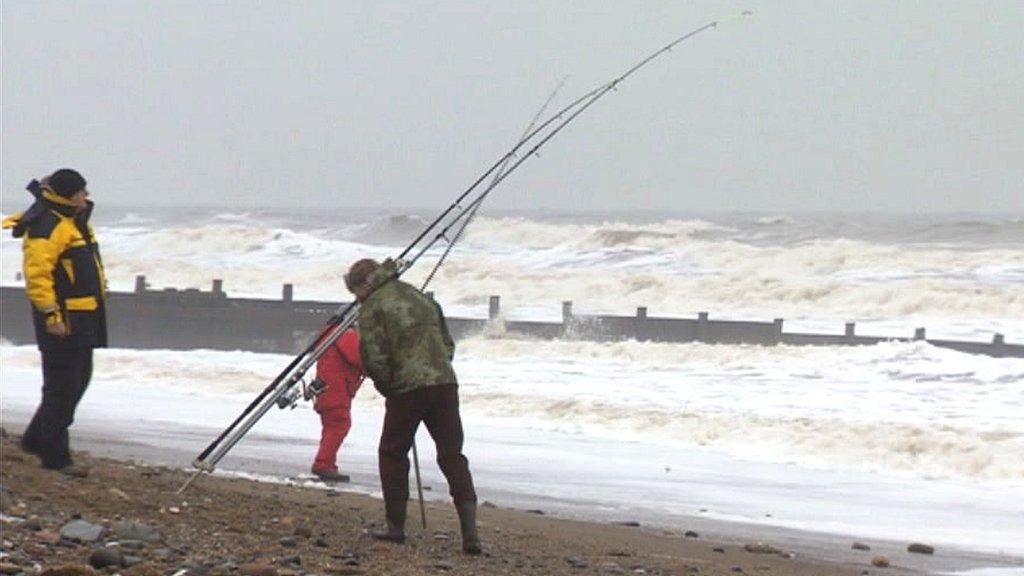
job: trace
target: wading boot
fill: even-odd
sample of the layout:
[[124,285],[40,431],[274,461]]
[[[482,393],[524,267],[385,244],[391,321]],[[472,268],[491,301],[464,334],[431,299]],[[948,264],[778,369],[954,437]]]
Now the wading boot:
[[462,537],[462,549],[465,554],[474,555],[482,554],[482,550],[477,531],[476,516],[477,503],[474,501],[456,503],[456,507],[460,522]]
[[385,500],[385,506],[387,529],[370,531],[372,538],[376,540],[385,541],[401,544],[405,541],[404,527],[406,516],[406,510],[407,500]]

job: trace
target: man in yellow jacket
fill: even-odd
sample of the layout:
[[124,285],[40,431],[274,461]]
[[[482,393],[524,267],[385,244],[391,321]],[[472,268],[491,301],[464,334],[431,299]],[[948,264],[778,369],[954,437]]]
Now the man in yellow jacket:
[[44,467],[61,471],[71,476],[84,476],[88,470],[73,465],[69,445],[68,429],[73,420],[75,410],[91,379],[93,348],[107,346],[107,334],[104,302],[105,279],[98,245],[89,220],[94,205],[88,198],[85,179],[75,170],[61,169],[39,182],[34,180],[28,187],[37,200],[26,212],[5,219],[4,228],[13,228],[14,238],[23,237],[23,267],[27,294],[31,304],[37,342],[42,358],[43,379],[42,400],[22,439],[22,448],[40,458]]

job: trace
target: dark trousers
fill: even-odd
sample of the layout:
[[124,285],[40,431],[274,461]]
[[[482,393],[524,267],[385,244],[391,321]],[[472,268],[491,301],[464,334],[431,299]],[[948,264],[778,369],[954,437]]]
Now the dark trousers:
[[68,428],[73,422],[75,410],[89,383],[92,372],[93,348],[88,348],[42,351],[43,385],[41,402],[22,439],[22,445],[28,451],[39,456],[45,468],[62,468],[72,463],[69,444]]
[[404,501],[409,499],[409,485],[408,476],[410,465],[408,455],[414,440],[415,433],[422,420],[436,445],[437,462],[449,485],[449,492],[456,504],[463,502],[475,502],[477,498],[467,459],[462,453],[464,437],[459,410],[458,388],[454,383],[426,387],[387,399],[382,433],[379,448],[379,468],[384,499]]

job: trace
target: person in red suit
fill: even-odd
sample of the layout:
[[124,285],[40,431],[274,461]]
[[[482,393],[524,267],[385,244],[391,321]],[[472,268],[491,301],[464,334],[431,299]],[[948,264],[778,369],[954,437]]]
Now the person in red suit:
[[322,424],[322,433],[318,451],[312,467],[312,473],[325,482],[349,482],[349,476],[339,473],[336,460],[338,451],[351,427],[351,403],[365,376],[359,349],[359,337],[356,329],[347,329],[317,361],[316,374],[326,385],[325,390],[315,398],[314,409],[320,416]]

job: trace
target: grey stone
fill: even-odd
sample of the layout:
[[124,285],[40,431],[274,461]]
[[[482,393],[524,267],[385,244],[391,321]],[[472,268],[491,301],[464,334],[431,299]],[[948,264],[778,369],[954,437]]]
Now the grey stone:
[[689,538],[698,538],[699,534],[693,530],[689,530],[685,532],[684,537]]
[[868,551],[872,549],[866,544],[859,542],[855,542],[851,545],[853,550]]
[[158,543],[163,541],[163,536],[159,530],[146,524],[136,522],[124,521],[113,523],[112,528],[117,537],[124,540],[137,540],[149,543]]
[[131,555],[124,555],[122,558],[122,562],[125,567],[131,567],[140,563],[144,560],[140,557]]
[[454,568],[454,564],[449,561],[441,560],[434,563],[434,568],[441,570],[446,571],[450,570]]
[[279,544],[284,547],[293,548],[298,545],[298,540],[294,537],[283,537],[279,539]]
[[94,542],[98,540],[103,532],[104,528],[100,525],[96,525],[80,519],[76,519],[64,525],[60,531],[60,536],[65,539],[81,542]]
[[42,530],[42,525],[41,521],[37,518],[32,518],[27,520],[22,524],[22,528],[30,531],[37,532]]

